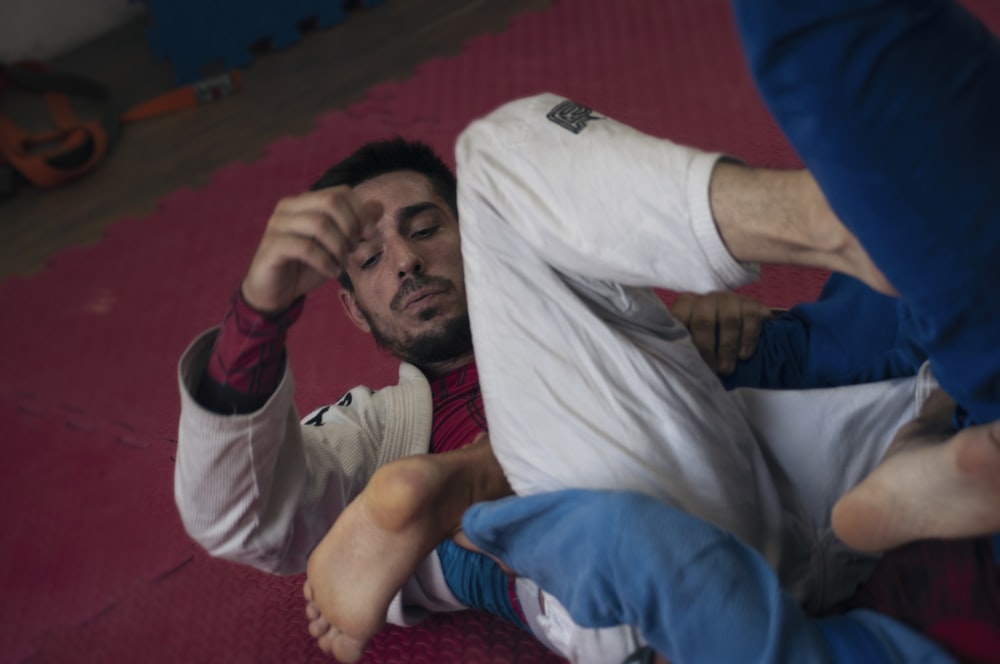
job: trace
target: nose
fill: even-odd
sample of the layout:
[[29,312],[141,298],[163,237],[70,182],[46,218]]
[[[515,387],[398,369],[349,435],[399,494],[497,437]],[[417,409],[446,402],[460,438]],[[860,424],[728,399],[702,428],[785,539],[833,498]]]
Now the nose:
[[394,244],[392,251],[393,264],[397,270],[397,276],[401,279],[411,276],[415,276],[423,272],[423,260],[417,251],[405,239],[401,238]]

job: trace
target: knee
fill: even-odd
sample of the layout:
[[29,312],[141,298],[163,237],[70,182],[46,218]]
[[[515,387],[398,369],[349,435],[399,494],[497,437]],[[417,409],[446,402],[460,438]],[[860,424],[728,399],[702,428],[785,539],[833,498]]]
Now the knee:
[[545,119],[550,110],[565,100],[551,93],[544,93],[507,103],[467,126],[460,135],[456,144],[456,158],[460,187],[472,192],[493,191],[503,192],[522,183],[525,179],[521,176],[546,150],[547,142],[542,134],[547,128],[537,120]]
[[496,235],[520,235],[522,231],[514,227],[525,214],[523,208],[540,195],[535,189],[539,185],[534,166],[541,162],[539,153],[547,147],[530,120],[539,109],[559,102],[557,96],[545,94],[508,103],[469,125],[460,135],[456,144],[459,210],[462,226],[463,252],[475,252],[474,247],[490,245]]

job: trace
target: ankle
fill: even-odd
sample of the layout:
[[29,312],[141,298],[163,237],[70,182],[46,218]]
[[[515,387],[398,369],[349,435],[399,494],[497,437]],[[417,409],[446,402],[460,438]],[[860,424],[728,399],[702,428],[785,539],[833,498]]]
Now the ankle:
[[466,508],[475,503],[495,500],[512,495],[513,492],[499,463],[493,453],[488,437],[483,436],[476,442],[454,453],[454,461],[458,470],[452,474],[462,482],[468,497]]

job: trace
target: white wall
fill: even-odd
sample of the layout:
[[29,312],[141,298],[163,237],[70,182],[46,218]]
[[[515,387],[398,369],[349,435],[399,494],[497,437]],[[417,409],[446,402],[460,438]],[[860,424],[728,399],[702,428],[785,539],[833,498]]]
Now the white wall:
[[47,60],[64,53],[96,37],[145,11],[143,4],[126,0],[0,0],[0,63],[25,58]]

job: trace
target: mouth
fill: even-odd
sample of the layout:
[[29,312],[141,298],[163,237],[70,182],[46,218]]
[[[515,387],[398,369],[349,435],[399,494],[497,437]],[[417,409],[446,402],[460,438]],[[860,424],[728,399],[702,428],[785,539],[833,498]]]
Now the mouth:
[[422,275],[404,283],[389,305],[391,309],[398,312],[407,311],[416,308],[418,309],[430,304],[434,299],[453,291],[454,287],[450,280],[444,278]]
[[418,308],[431,303],[439,296],[444,294],[446,290],[439,288],[428,288],[415,293],[404,301],[403,310],[409,310],[413,308]]

